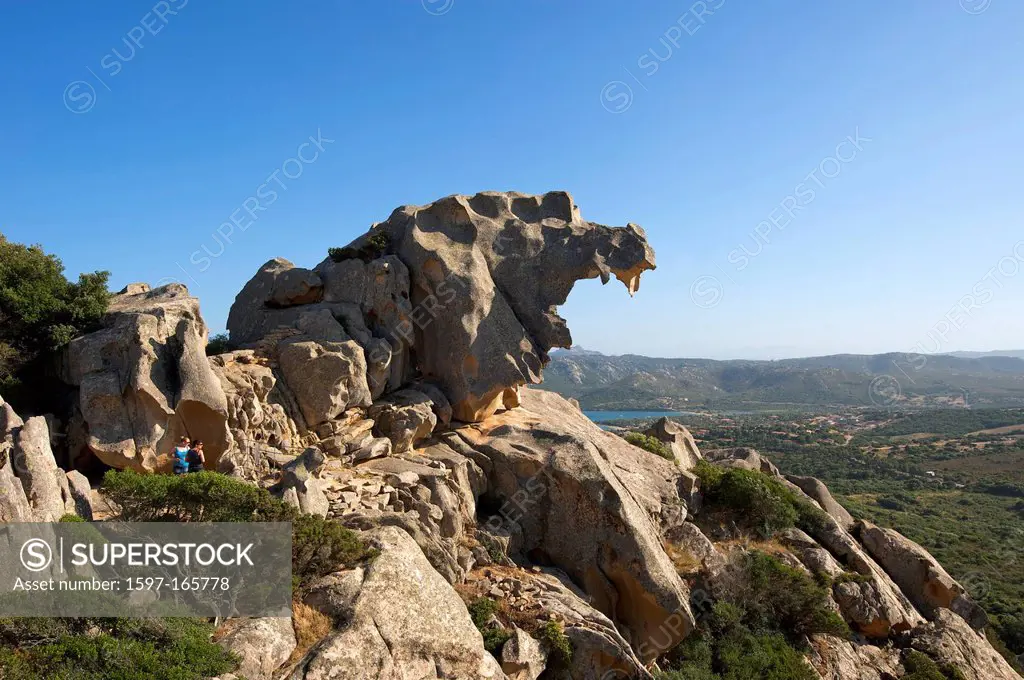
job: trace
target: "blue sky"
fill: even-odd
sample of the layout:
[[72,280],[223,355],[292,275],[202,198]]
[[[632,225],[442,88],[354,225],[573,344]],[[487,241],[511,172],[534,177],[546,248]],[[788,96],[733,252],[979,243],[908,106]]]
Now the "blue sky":
[[[213,2],[171,0],[161,3],[6,2],[0,8],[1,91],[0,128],[0,228],[11,240],[40,243],[63,259],[70,274],[108,268],[116,288],[132,281],[182,281],[198,296],[211,329],[222,330],[233,296],[263,262],[277,255],[309,267],[402,205],[486,189],[572,192],[585,218],[607,224],[640,223],[656,248],[658,264],[632,300],[620,285],[581,282],[562,310],[578,344],[610,353],[757,358],[848,352],[1017,348],[1024,346],[1024,240],[1023,4],[1009,0],[876,0],[854,3],[622,0],[396,0],[389,2]],[[243,208],[259,190],[277,194],[253,222]]]

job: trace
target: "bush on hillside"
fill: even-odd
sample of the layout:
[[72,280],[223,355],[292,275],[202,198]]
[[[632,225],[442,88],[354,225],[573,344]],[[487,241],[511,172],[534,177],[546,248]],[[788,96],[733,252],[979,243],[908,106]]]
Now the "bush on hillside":
[[940,666],[926,655],[916,650],[911,650],[903,660],[903,666],[907,672],[901,680],[966,680],[966,676],[958,669],[950,665],[944,665]]
[[467,607],[473,622],[482,635],[485,649],[495,657],[500,659],[501,650],[504,645],[511,637],[511,632],[503,628],[491,624],[491,620],[498,609],[498,603],[489,597],[479,597],[471,602]]
[[11,242],[0,234],[0,392],[18,411],[31,413],[44,410],[49,405],[40,401],[47,393],[42,381],[49,380],[49,364],[55,352],[77,336],[97,329],[109,303],[110,294],[107,288],[109,273],[101,271],[80,275],[77,282],[66,280],[61,260],[36,246],[27,246]]
[[237,347],[230,341],[228,333],[219,333],[209,338],[205,352],[207,356],[214,356],[232,351]]
[[537,638],[546,645],[551,655],[549,662],[549,668],[565,668],[571,663],[573,652],[571,642],[565,634],[562,624],[556,621],[549,620],[537,632]]
[[144,475],[131,471],[111,470],[104,476],[102,491],[118,510],[117,519],[124,521],[151,522],[292,522],[292,567],[295,588],[299,588],[317,578],[374,556],[357,534],[335,523],[314,515],[299,515],[297,511],[273,496],[266,490],[211,471],[178,476],[164,475]]
[[239,660],[211,641],[213,626],[191,619],[18,618],[0,620],[0,676],[7,680],[41,680],[55,678],[82,680],[197,680],[227,673],[237,668]]
[[668,460],[674,461],[674,457],[669,447],[664,443],[652,436],[637,432],[629,432],[624,435],[624,439],[631,444]]
[[118,509],[118,519],[131,522],[207,522],[290,521],[295,515],[296,511],[275,498],[266,490],[214,472],[202,472],[180,476],[140,474],[130,470],[121,471],[111,470],[106,473],[102,486],[103,493]]

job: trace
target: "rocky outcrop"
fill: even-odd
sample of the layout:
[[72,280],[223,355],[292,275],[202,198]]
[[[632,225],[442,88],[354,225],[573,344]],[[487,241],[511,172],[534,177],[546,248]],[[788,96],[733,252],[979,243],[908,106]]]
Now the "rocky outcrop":
[[695,440],[687,428],[664,417],[654,422],[644,433],[655,438],[668,445],[678,465],[684,470],[690,470],[696,465],[698,461],[703,459]]
[[[302,660],[291,677],[295,680],[358,680],[377,677],[381,680],[430,679],[498,680],[506,678],[496,659],[484,650],[482,636],[475,627],[463,602],[449,584],[435,572],[415,542],[404,531],[388,526],[371,533],[370,542],[381,554],[362,571],[359,585],[336,594],[337,610],[352,613],[334,633]],[[353,599],[343,605],[346,593]]]
[[434,412],[433,402],[426,394],[414,389],[403,389],[388,396],[386,400],[379,402],[369,409],[368,415],[374,422],[374,433],[387,438],[392,442],[392,451],[400,453],[412,450],[416,443],[428,437],[435,430],[438,420]]
[[324,491],[324,485],[319,475],[325,461],[323,452],[316,448],[308,448],[299,456],[285,465],[282,471],[282,480],[271,489],[276,493],[296,507],[303,513],[326,517],[329,511],[329,503]]
[[786,475],[785,479],[798,487],[811,498],[826,512],[841,525],[844,530],[851,531],[855,523],[854,519],[846,509],[834,499],[826,485],[816,478],[792,475]]
[[830,636],[815,636],[812,642],[811,662],[823,680],[889,680],[900,677],[903,673],[899,653],[896,649],[855,643]]
[[414,321],[417,362],[422,374],[436,380],[451,401],[457,419],[477,422],[502,406],[505,391],[519,385],[539,382],[541,369],[551,348],[572,346],[570,333],[554,309],[565,301],[576,280],[600,276],[605,283],[613,274],[624,283],[631,294],[637,290],[641,272],[654,268],[654,255],[640,227],[609,228],[583,220],[570,195],[561,191],[535,196],[513,193],[486,192],[472,196],[450,196],[424,206],[407,206],[397,209],[389,219],[349,245],[349,251],[362,252],[381,242],[410,269],[412,309],[424,312]]
[[510,680],[536,680],[545,669],[547,660],[547,656],[542,649],[539,642],[516,626],[512,632],[512,636],[503,646],[501,650],[501,668]]
[[184,286],[173,284],[150,291],[114,296],[100,330],[72,340],[64,355],[63,379],[78,389],[78,410],[88,429],[87,446],[101,461],[113,467],[151,471],[170,463],[160,458],[169,453],[180,435],[204,440],[208,464],[213,467],[232,444],[227,422],[228,407],[224,392],[205,355],[207,329],[200,314],[198,300],[190,296]]
[[236,677],[245,678],[249,680],[270,680],[278,669],[287,661],[297,645],[291,618],[266,617],[232,621],[219,642],[221,646],[239,657],[241,664],[235,673]]
[[913,648],[926,654],[941,665],[949,665],[959,670],[965,680],[1020,680],[1020,677],[991,645],[983,634],[976,632],[960,617],[945,609],[936,610],[934,621],[918,628],[912,633],[911,644]]
[[972,601],[964,588],[948,574],[942,566],[922,547],[893,530],[878,527],[863,520],[858,526],[860,538],[870,554],[876,559],[921,612],[933,620],[940,609],[952,610],[961,616],[974,628],[980,630],[987,626],[987,617],[982,609]]
[[522,553],[530,560],[559,567],[583,588],[595,608],[630,631],[635,649],[670,648],[692,630],[694,622],[688,603],[689,592],[662,547],[661,520],[671,525],[685,520],[686,512],[675,485],[679,472],[673,464],[636,448],[615,435],[603,431],[556,394],[524,389],[522,407],[496,415],[475,426],[455,430],[488,477],[491,502],[498,510],[486,526],[513,526],[523,537]]
[[58,467],[51,448],[51,438],[47,418],[40,416],[22,420],[9,404],[0,397],[0,522],[57,522],[66,514],[77,514],[86,519],[92,519],[91,491],[87,480],[76,472],[66,473]]

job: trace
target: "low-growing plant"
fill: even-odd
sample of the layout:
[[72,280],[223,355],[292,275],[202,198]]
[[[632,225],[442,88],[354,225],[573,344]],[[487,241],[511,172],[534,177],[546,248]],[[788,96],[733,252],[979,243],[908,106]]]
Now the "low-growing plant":
[[573,652],[571,642],[565,634],[562,624],[556,621],[548,620],[537,632],[537,638],[547,645],[551,653],[553,660],[557,666],[563,668],[571,663]]
[[649,452],[671,461],[674,461],[674,457],[669,446],[652,436],[637,432],[629,432],[624,435],[624,439],[631,444]]
[[59,520],[59,522],[64,523],[81,523],[87,521],[77,515],[68,513],[63,515]]
[[760,472],[736,468],[732,468],[725,471],[716,485],[709,491],[705,491],[705,500],[710,506],[735,510],[744,523],[763,531],[768,535],[795,526],[798,516],[792,493],[777,480]]
[[46,680],[57,678],[80,680],[197,680],[227,673],[237,669],[238,659],[211,641],[212,625],[193,619],[107,619],[87,618],[65,619],[27,619],[0,619],[0,639],[8,646],[0,649],[0,676],[6,680]]
[[903,680],[966,680],[965,674],[956,667],[946,664],[941,666],[926,655],[916,650],[912,650],[903,658],[903,665],[907,673],[903,676]]
[[213,356],[226,353],[232,351],[236,348],[234,344],[230,340],[228,333],[219,333],[209,338],[205,352],[207,356]]
[[491,624],[491,620],[498,609],[498,603],[489,597],[481,597],[474,600],[467,606],[473,623],[481,633],[483,637],[485,649],[496,657],[500,657],[501,648],[511,637],[511,632],[503,628]]
[[111,470],[106,473],[102,485],[103,494],[117,507],[118,520],[139,522],[215,522],[288,521],[294,518],[296,511],[275,498],[266,490],[214,472],[202,472],[180,476],[140,474],[130,470],[121,471]]

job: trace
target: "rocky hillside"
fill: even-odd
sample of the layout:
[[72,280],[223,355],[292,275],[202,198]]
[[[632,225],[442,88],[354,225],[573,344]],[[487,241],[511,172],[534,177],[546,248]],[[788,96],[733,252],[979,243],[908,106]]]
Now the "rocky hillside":
[[840,355],[771,361],[655,358],[635,355],[612,356],[575,349],[554,353],[545,374],[545,388],[578,399],[586,409],[682,409],[695,406],[727,408],[769,404],[786,405],[906,406],[1018,406],[1024,404],[1024,359],[1008,356],[968,357],[895,353],[875,355]]
[[[371,559],[298,588],[294,618],[226,621],[216,639],[242,659],[232,678],[314,680],[437,678],[458,679],[779,678],[849,680],[941,678],[1008,680],[1020,678],[985,638],[985,614],[927,552],[897,533],[851,517],[816,479],[784,477],[752,448],[701,452],[686,429],[661,421],[646,434],[655,454],[595,426],[572,400],[534,388],[553,348],[572,344],[567,327],[555,311],[579,278],[618,278],[633,294],[643,272],[654,268],[654,254],[639,226],[611,228],[585,221],[568,194],[483,194],[397,209],[390,218],[308,270],[276,258],[263,266],[237,296],[228,324],[236,351],[206,358],[206,330],[196,301],[182,286],[131,286],[112,303],[103,330],[74,340],[64,361],[64,380],[75,390],[76,406],[64,433],[71,462],[158,473],[167,470],[166,452],[181,433],[206,440],[209,463],[242,482],[263,486],[294,508],[344,524],[374,549]],[[45,419],[21,420],[7,411],[0,483],[25,495],[0,506],[3,521],[48,517],[69,507],[76,485],[45,455],[25,471],[10,464],[47,439]],[[311,639],[301,620],[312,612],[328,623]]]

